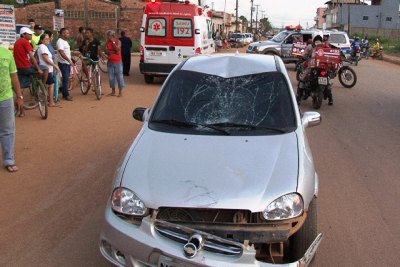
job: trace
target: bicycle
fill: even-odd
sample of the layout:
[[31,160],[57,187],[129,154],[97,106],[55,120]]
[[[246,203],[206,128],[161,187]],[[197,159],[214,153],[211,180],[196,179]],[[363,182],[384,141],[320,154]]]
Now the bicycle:
[[74,89],[75,87],[79,85],[82,78],[81,73],[82,68],[81,53],[78,51],[72,51],[71,59],[74,63],[75,65],[73,68],[71,65],[71,72],[69,80],[69,85],[68,90],[70,91]]
[[29,89],[24,89],[22,90],[24,101],[23,106],[25,110],[30,110],[34,109],[38,107],[40,115],[42,119],[47,119],[48,115],[48,101],[47,103],[48,95],[47,87],[43,84],[42,79],[38,73],[30,74],[31,84]]
[[91,81],[91,85],[96,95],[96,97],[99,101],[102,97],[101,79],[100,75],[99,68],[99,61],[101,60],[96,61],[92,60],[93,59],[87,57],[83,57],[82,59],[88,62],[87,65],[88,71],[88,75],[87,79],[82,78],[85,75],[81,74],[80,85],[82,94],[86,95],[88,93],[89,89],[89,81]]

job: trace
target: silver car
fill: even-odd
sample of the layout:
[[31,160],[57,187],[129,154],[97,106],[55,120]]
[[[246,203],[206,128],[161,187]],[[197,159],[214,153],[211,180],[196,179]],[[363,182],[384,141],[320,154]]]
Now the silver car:
[[152,109],[136,108],[133,113],[134,118],[144,122],[143,126],[117,170],[112,192],[105,213],[105,221],[100,238],[100,251],[107,260],[118,266],[307,266],[313,258],[323,234],[317,234],[316,206],[319,182],[305,132],[306,128],[320,124],[320,115],[314,111],[300,114],[289,78],[282,60],[277,56],[241,54],[215,54],[191,57],[175,67],[166,80]]

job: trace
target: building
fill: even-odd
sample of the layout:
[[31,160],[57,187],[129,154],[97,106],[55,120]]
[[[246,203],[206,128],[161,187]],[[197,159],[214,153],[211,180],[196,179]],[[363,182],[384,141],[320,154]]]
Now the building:
[[399,14],[400,0],[371,0],[369,5],[365,1],[356,0],[331,0],[326,2],[327,8],[325,15],[326,24],[328,29],[337,29],[344,30],[351,34],[352,32],[357,33],[378,35],[387,36],[400,36],[400,29]]
[[326,13],[327,8],[323,7],[319,7],[318,9],[317,7],[316,15],[315,20],[314,18],[316,28],[321,29],[325,28],[326,26],[325,15],[325,11]]

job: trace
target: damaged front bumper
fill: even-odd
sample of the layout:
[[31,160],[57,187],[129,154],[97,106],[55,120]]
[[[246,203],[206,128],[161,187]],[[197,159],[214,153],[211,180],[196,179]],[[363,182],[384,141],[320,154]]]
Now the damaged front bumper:
[[[275,264],[263,262],[256,259],[256,251],[253,245],[239,243],[221,238],[211,234],[186,227],[158,220],[153,220],[150,216],[143,219],[140,225],[133,225],[121,219],[112,212],[110,208],[106,208],[105,223],[101,235],[100,246],[100,250],[104,257],[112,263],[118,266],[155,266],[159,267],[164,266],[184,267],[205,266],[258,266],[262,267],[283,266],[291,267],[300,266],[308,266],[313,258],[322,239],[322,234],[318,235],[301,259],[295,262],[283,264]],[[189,239],[182,233],[193,232]],[[168,227],[172,227],[180,231],[167,231]]]

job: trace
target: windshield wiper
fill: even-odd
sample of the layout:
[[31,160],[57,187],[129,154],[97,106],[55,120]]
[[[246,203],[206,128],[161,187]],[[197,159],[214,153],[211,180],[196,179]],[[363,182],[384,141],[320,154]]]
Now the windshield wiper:
[[198,128],[202,127],[214,130],[226,134],[224,135],[229,135],[231,134],[227,131],[218,127],[214,127],[213,125],[209,125],[197,124],[189,122],[182,121],[171,119],[166,119],[164,120],[152,120],[151,122],[155,123],[159,123],[164,124],[171,125],[179,127],[190,128]]
[[267,127],[254,125],[244,124],[240,124],[227,122],[225,123],[217,123],[209,125],[207,126],[213,126],[231,128],[239,128],[242,130],[261,130],[277,132],[282,133],[287,133],[287,131],[286,129],[271,127]]

